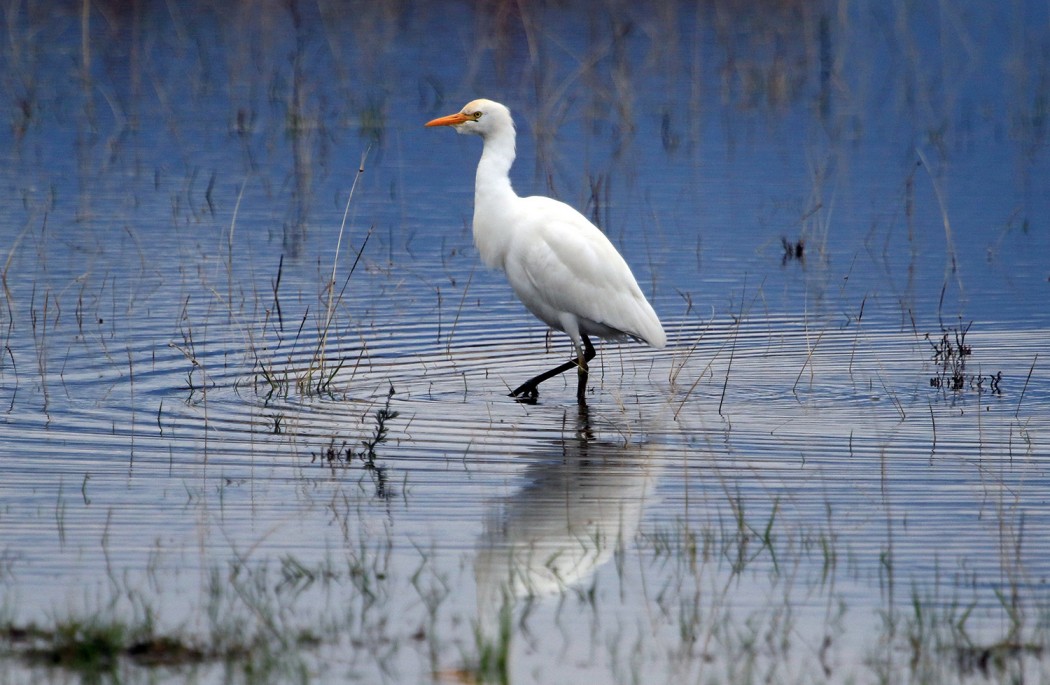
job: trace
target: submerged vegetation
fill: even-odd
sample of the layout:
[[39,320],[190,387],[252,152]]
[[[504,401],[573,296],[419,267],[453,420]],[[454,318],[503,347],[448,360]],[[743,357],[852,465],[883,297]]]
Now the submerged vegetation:
[[389,498],[394,494],[389,486],[387,468],[376,463],[377,449],[387,438],[389,428],[386,422],[399,418],[399,412],[389,407],[396,390],[391,386],[387,395],[384,406],[374,412],[374,426],[370,435],[359,441],[360,448],[356,449],[344,440],[336,447],[336,436],[331,437],[327,445],[318,452],[313,453],[311,461],[316,461],[333,469],[351,467],[355,461],[359,461],[372,480],[375,487],[376,496],[380,498]]
[[3,628],[4,637],[11,652],[30,663],[69,670],[90,678],[118,671],[119,661],[125,660],[143,667],[194,665],[206,660],[228,659],[249,651],[247,648],[224,654],[212,653],[186,639],[168,635],[150,635],[146,627],[135,628],[118,623],[103,624],[91,619],[84,622],[72,619],[58,623],[53,629],[45,629],[32,625],[24,626],[8,625]]
[[944,331],[939,339],[934,340],[927,334],[926,339],[933,348],[933,361],[937,366],[937,374],[930,378],[930,387],[941,388],[953,392],[963,391],[968,388],[977,392],[988,392],[994,395],[1002,396],[1002,371],[991,374],[967,374],[966,369],[966,359],[974,353],[972,347],[964,341],[973,321],[964,327],[954,328]]
[[[288,553],[264,564],[246,559],[210,572],[203,606],[192,608],[207,620],[203,626],[161,630],[155,608],[147,607],[129,622],[116,618],[112,608],[57,617],[48,625],[5,622],[0,628],[0,653],[40,676],[57,668],[88,679],[149,680],[147,673],[158,668],[187,682],[211,682],[218,676],[240,682],[291,682],[337,679],[375,662],[386,679],[397,681],[406,677],[404,650],[430,665],[428,677],[444,682],[515,683],[514,661],[525,650],[596,650],[612,681],[633,680],[659,662],[661,670],[695,682],[752,682],[769,678],[782,682],[964,682],[973,677],[1012,682],[1043,674],[1050,603],[1013,613],[1014,619],[991,636],[983,624],[980,594],[937,596],[945,588],[911,589],[904,604],[894,602],[896,562],[887,548],[880,581],[882,605],[874,631],[854,625],[863,600],[845,586],[865,575],[849,548],[831,516],[825,529],[798,533],[774,511],[766,521],[741,512],[739,522],[698,527],[686,521],[646,527],[634,541],[640,566],[602,574],[562,598],[553,610],[539,603],[540,596],[504,597],[488,630],[485,616],[465,620],[472,642],[445,634],[465,619],[451,589],[457,582],[428,551],[419,550],[415,570],[391,563],[393,540],[388,529],[372,535],[348,531],[347,546],[316,564]],[[612,599],[636,591],[645,596],[647,618],[637,626],[623,616],[611,624]],[[129,585],[106,600],[110,607],[139,598]],[[534,626],[552,621],[553,635],[536,634]],[[744,602],[748,592],[766,594],[766,602]],[[1018,585],[1003,591],[1024,592]]]

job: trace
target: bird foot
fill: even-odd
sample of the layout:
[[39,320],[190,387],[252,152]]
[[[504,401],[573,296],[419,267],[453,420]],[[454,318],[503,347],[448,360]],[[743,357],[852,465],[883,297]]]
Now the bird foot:
[[508,394],[517,401],[524,404],[536,404],[538,399],[538,388],[534,385],[526,383]]

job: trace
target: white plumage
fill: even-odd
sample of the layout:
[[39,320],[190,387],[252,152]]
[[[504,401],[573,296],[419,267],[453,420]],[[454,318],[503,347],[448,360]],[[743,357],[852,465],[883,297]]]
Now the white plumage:
[[527,381],[510,394],[528,401],[536,400],[539,383],[574,367],[579,368],[578,401],[584,404],[588,361],[595,355],[588,336],[607,338],[633,337],[661,349],[667,339],[658,317],[642,293],[628,265],[605,235],[579,212],[562,202],[541,196],[519,197],[513,189],[508,175],[515,156],[515,127],[509,110],[497,102],[481,99],[468,103],[460,112],[428,122],[425,126],[451,126],[458,132],[480,135],[485,143],[476,174],[473,231],[475,244],[485,265],[503,270],[516,295],[535,316],[554,329],[568,333],[576,349],[576,359]]

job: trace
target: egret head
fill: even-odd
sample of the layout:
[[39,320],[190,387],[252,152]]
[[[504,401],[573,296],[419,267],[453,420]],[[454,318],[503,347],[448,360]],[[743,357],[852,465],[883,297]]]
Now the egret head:
[[466,104],[460,112],[435,119],[426,123],[426,127],[443,126],[451,126],[459,133],[470,133],[486,137],[494,132],[508,129],[513,130],[513,123],[509,109],[500,103],[485,99],[478,99]]

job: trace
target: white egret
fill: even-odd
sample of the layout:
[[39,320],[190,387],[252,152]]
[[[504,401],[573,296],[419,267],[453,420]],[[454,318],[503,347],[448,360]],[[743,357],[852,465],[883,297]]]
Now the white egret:
[[508,107],[493,101],[480,99],[468,103],[460,112],[429,121],[425,126],[450,126],[458,132],[480,135],[484,147],[476,172],[473,235],[481,259],[487,266],[503,270],[514,292],[530,312],[552,328],[567,333],[576,350],[576,358],[527,381],[509,394],[525,401],[536,401],[539,383],[575,367],[578,371],[577,400],[584,405],[589,363],[596,353],[588,337],[638,339],[660,349],[666,344],[666,335],[656,314],[641,291],[627,263],[603,233],[575,209],[559,201],[539,196],[519,197],[513,189],[508,175],[515,157],[515,127]]

